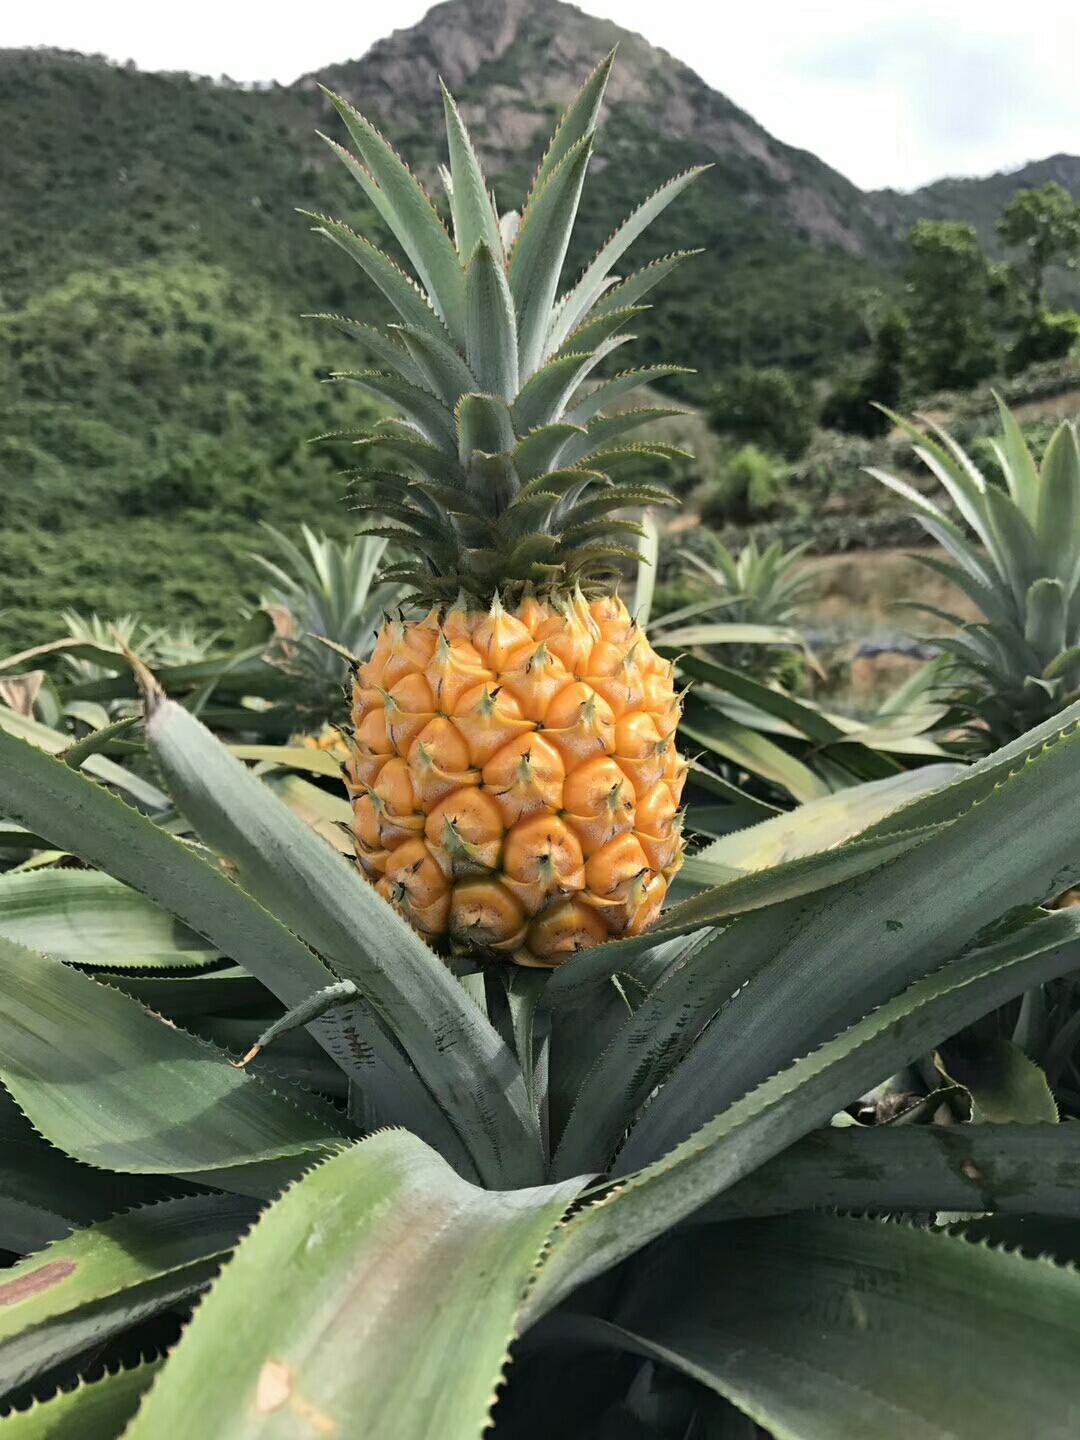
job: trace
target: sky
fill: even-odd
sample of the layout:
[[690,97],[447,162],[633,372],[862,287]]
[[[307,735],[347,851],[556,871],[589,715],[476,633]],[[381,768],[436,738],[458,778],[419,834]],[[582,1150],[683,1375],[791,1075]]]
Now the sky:
[[[690,0],[582,0],[581,8],[636,31],[685,62],[783,141],[810,150],[863,188],[913,188],[945,175],[981,175],[1060,152],[1080,153],[1080,2],[1074,0],[906,0],[899,7],[894,0],[761,0],[756,4]],[[285,83],[329,63],[358,57],[384,33],[414,24],[429,7],[425,0],[320,0],[316,5],[199,0],[164,7],[141,0],[10,0],[0,8],[0,47],[47,45],[133,60],[141,68],[183,70],[246,81],[275,80]]]

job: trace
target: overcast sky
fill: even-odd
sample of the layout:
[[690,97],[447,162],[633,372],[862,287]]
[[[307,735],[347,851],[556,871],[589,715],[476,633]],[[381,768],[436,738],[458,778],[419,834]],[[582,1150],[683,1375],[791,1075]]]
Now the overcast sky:
[[[687,0],[582,0],[582,8],[638,31],[689,64],[779,138],[812,151],[861,186],[911,188],[946,174],[984,174],[1059,152],[1080,153],[1080,0],[866,0],[761,0],[757,3]],[[331,62],[357,57],[386,32],[414,24],[429,7],[424,0],[321,0],[312,4],[192,0],[168,7],[143,0],[8,0],[0,5],[0,46],[48,45],[134,60],[141,68],[185,70],[248,81],[274,79],[284,82]]]

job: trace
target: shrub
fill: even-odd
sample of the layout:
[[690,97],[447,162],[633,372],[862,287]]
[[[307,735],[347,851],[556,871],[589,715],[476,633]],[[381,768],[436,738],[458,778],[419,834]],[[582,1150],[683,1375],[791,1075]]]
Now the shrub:
[[799,457],[809,444],[814,428],[813,407],[808,389],[790,373],[778,367],[759,369],[740,367],[729,374],[715,387],[707,409],[708,422],[718,434],[764,447],[790,459]]
[[1053,312],[1043,308],[1024,325],[1006,354],[1006,370],[1011,375],[1015,375],[1038,363],[1063,359],[1073,350],[1080,335],[1080,314],[1074,311]]
[[890,422],[877,406],[896,407],[901,399],[908,326],[901,311],[892,310],[883,319],[874,338],[874,354],[869,366],[844,373],[824,401],[820,417],[821,426],[855,435],[873,437],[885,434],[890,427]]
[[722,459],[701,506],[702,519],[708,524],[720,525],[732,520],[741,521],[766,517],[779,509],[783,500],[787,468],[782,461],[752,444],[747,444]]

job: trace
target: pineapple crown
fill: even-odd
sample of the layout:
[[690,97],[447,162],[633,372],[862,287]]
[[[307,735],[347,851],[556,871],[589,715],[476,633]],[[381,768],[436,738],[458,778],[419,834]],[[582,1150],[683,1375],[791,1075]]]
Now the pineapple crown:
[[419,181],[370,122],[341,97],[325,91],[344,121],[357,155],[322,135],[365,192],[409,259],[417,279],[342,222],[306,212],[321,232],[350,255],[396,310],[398,321],[382,329],[339,316],[321,316],[366,345],[382,368],[335,372],[331,380],[358,385],[393,405],[403,418],[321,439],[350,439],[362,449],[364,464],[350,472],[357,508],[373,516],[363,532],[388,537],[405,557],[387,569],[385,578],[409,584],[426,603],[448,600],[460,593],[487,601],[494,590],[561,589],[611,574],[626,558],[640,558],[627,538],[645,533],[625,511],[673,501],[666,486],[638,478],[642,459],[668,460],[687,453],[663,442],[625,440],[637,426],[680,411],[643,407],[606,415],[603,409],[651,381],[687,371],[673,364],[626,370],[598,383],[589,379],[606,356],[630,338],[623,330],[643,309],[640,299],[693,251],[671,253],[618,280],[612,272],[626,250],[705,166],[676,175],[637,207],[614,232],[567,291],[558,289],[593,144],[598,113],[614,57],[613,51],[591,74],[555,129],[521,212],[500,218],[456,103],[443,86],[450,166],[444,172],[453,236]]

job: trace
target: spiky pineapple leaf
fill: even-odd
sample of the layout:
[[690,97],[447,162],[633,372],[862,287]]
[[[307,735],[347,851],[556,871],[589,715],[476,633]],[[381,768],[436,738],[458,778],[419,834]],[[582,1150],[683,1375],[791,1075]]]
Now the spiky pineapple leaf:
[[614,266],[629,247],[688,184],[710,167],[697,166],[673,177],[642,202],[615,231],[600,249],[556,312],[548,340],[549,348],[557,348],[584,318],[603,292],[607,278]]
[[1080,1219],[1080,1190],[1072,1179],[1080,1159],[1080,1127],[1014,1123],[951,1126],[907,1124],[831,1126],[812,1132],[695,1212],[687,1223],[698,1225],[733,1219],[815,1210],[898,1212],[983,1212],[1057,1216]]
[[[79,768],[131,798],[140,807],[152,813],[159,813],[168,809],[168,800],[161,790],[131,770],[101,755],[90,755]],[[71,737],[46,725],[32,717],[22,715],[0,703],[0,733],[19,738],[49,755],[60,756],[70,747]]]
[[595,322],[615,311],[630,306],[636,306],[642,297],[665,278],[682,262],[703,253],[703,249],[690,249],[659,257],[617,283],[595,302],[590,313]]
[[231,1066],[226,1055],[142,1008],[134,999],[55,960],[2,940],[0,982],[0,1079],[38,1131],[67,1154],[90,1165],[139,1174],[198,1174],[229,1171],[228,1187],[253,1196],[273,1192],[279,1182],[274,1162],[286,1162],[285,1173],[301,1168],[312,1156],[340,1143],[348,1134],[319,1102],[280,1082],[276,1088]]
[[54,869],[0,876],[0,936],[70,963],[110,968],[199,968],[221,958],[221,952],[153,905],[139,893],[98,872]]
[[[407,1132],[391,1131],[375,1135],[321,1165],[284,1196],[256,1226],[190,1324],[164,1372],[127,1433],[128,1440],[226,1433],[234,1440],[302,1427],[307,1433],[363,1434],[371,1440],[478,1440],[485,1428],[514,1332],[518,1308],[546,1239],[583,1182],[505,1192],[478,1190],[460,1179],[440,1157]],[[271,1288],[274,1305],[256,1303]]]
[[[407,350],[392,331],[335,314],[311,313],[300,318],[325,321],[375,354],[379,360],[397,372],[405,380],[414,384],[424,383],[424,377]],[[331,437],[321,436],[315,438],[326,439]],[[432,333],[425,329],[424,334]]]
[[[737,931],[732,945],[723,934],[689,950],[638,1004],[584,1077],[552,1164],[556,1176],[578,1172],[583,1156],[610,1156],[639,1109],[690,1049],[705,1025],[752,972],[750,959],[741,960]],[[740,876],[676,906],[662,917],[653,942],[688,933],[731,917],[784,904],[789,900],[826,893],[834,885],[846,884],[926,842],[932,831],[894,837],[895,848],[882,848],[880,841],[854,842],[829,851],[780,864],[762,872]],[[574,990],[569,986],[551,996],[551,1003],[565,1005]]]
[[935,790],[964,773],[961,765],[925,766],[893,777],[843,789],[722,837],[686,859],[684,866],[695,885],[715,885],[747,871],[763,870],[801,856],[820,852],[845,841],[924,792]]
[[527,482],[555,468],[566,441],[573,436],[583,433],[582,427],[560,422],[531,430],[518,441],[513,452],[514,467],[522,481]]
[[546,183],[576,144],[594,131],[615,56],[614,48],[592,71],[570,105],[562,116],[537,172],[532,188],[535,192]]
[[0,1286],[0,1390],[6,1392],[146,1318],[198,1292],[207,1285],[244,1230],[257,1218],[258,1207],[248,1199],[210,1194],[171,1200],[137,1209],[77,1231],[5,1271]]
[[451,94],[440,79],[446,125],[452,184],[450,198],[455,244],[463,264],[473,254],[479,243],[484,242],[501,265],[504,259],[502,238],[494,203],[486,183],[474,146]]
[[528,199],[509,259],[509,281],[518,317],[519,355],[522,374],[529,377],[541,362],[551,320],[551,313],[592,150],[592,138],[589,132],[568,148],[556,166]]
[[364,163],[358,167],[340,147],[329,142],[345,163],[394,234],[449,329],[459,341],[463,338],[464,302],[464,276],[453,245],[432,202],[416,178],[377,129],[344,98],[320,86],[341,117]]
[[313,228],[344,250],[364,271],[406,323],[414,327],[445,335],[446,329],[427,297],[410,277],[391,259],[370,242],[350,229],[346,224],[316,212],[300,210],[300,214],[313,222]]
[[[284,1006],[297,1005],[338,977],[267,910],[236,886],[217,865],[64,764],[5,734],[0,727],[0,807],[9,817],[33,817],[33,825],[47,832],[47,840],[146,895],[262,980]],[[356,1005],[312,1024],[311,1033],[368,1097],[381,1124],[393,1119],[432,1139],[444,1153],[455,1154],[454,1131],[398,1047],[364,1006]]]
[[355,371],[335,371],[330,377],[332,381],[355,385],[393,403],[414,422],[431,443],[452,451],[457,441],[452,412],[430,391],[421,386],[414,385],[398,376],[378,371],[359,370]]
[[1007,914],[1023,915],[1068,887],[1080,873],[1080,730],[1067,711],[1041,744],[1030,736],[996,764],[973,770],[952,785],[908,804],[864,832],[864,839],[947,818],[941,811],[962,807],[952,824],[850,888],[824,895],[789,916],[783,929],[764,912],[735,923],[718,942],[738,952],[743,975],[753,977],[713,1021],[631,1136],[625,1156],[630,1164],[653,1158],[746,1090],[937,965],[957,956]]
[[[575,424],[583,424],[617,399],[621,399],[639,388],[669,376],[691,374],[693,370],[677,365],[656,365],[625,371],[598,385],[574,404],[566,419]],[[671,414],[681,413],[672,410]]]
[[364,879],[286,808],[190,714],[151,689],[148,693],[147,729],[150,746],[180,807],[206,841],[236,865],[243,886],[332,963],[340,977],[350,979],[408,1053],[421,1076],[439,1099],[482,1175],[491,1183],[528,1183],[539,1175],[541,1161],[538,1132],[519,1068],[498,1036],[467,998],[445,966],[401,916]]
[[475,375],[452,344],[444,338],[405,325],[397,328],[404,345],[420,376],[420,382],[436,395],[448,409],[453,410],[461,395],[478,388],[478,383]]
[[499,251],[494,251],[486,241],[480,241],[471,255],[466,274],[466,307],[465,350],[477,382],[466,389],[490,393],[512,402],[519,389],[519,363],[517,325],[514,302]]
[[1046,554],[1050,573],[1067,586],[1075,587],[1078,581],[1077,562],[1080,557],[1080,444],[1073,426],[1061,425],[1052,436],[1043,459],[1037,510],[1032,524],[1040,546]]
[[[730,719],[714,707],[692,700],[687,705],[680,730],[683,736],[701,745],[724,760],[772,782],[803,803],[828,794],[828,787],[822,778],[795,756],[757,730]],[[748,627],[719,625],[698,627],[702,631],[715,632],[715,643],[746,643],[739,635],[747,628],[757,631],[774,627]],[[669,638],[673,644],[684,643],[673,636]],[[773,637],[763,643],[777,643]]]
[[25,1409],[13,1411],[0,1420],[0,1440],[116,1440],[135,1411],[141,1398],[160,1371],[164,1359],[156,1358],[108,1371],[96,1379],[79,1383]]
[[563,1222],[527,1302],[528,1320],[539,1318],[574,1289],[623,1260],[729,1189],[803,1136],[825,1124],[843,1106],[935,1044],[1024,990],[1073,969],[1080,958],[1080,917],[1060,911],[1031,922],[1005,940],[973,951],[912,985],[825,1044],[775,1074],[720,1111],[686,1139],[643,1168],[626,1174],[606,1191]]
[[516,438],[510,408],[505,400],[498,396],[476,393],[463,396],[457,406],[456,415],[458,430],[457,442],[462,463],[466,465],[474,452],[490,455],[506,454],[513,450]]
[[33,1127],[9,1095],[0,1086],[0,1247],[17,1255],[26,1254],[64,1236],[77,1226],[105,1218],[124,1208],[187,1194],[189,1186],[175,1178],[119,1176],[78,1163],[47,1142]]
[[716,1227],[706,1243],[687,1237],[664,1247],[663,1264],[627,1287],[608,1342],[673,1367],[726,1397],[771,1432],[795,1440],[907,1440],[914,1435],[939,1440],[978,1435],[981,1440],[1009,1440],[1035,1426],[1047,1440],[1069,1440],[1080,1421],[1080,1389],[1073,1360],[1080,1335],[1080,1271],[938,1232],[866,1219],[819,1216]]

